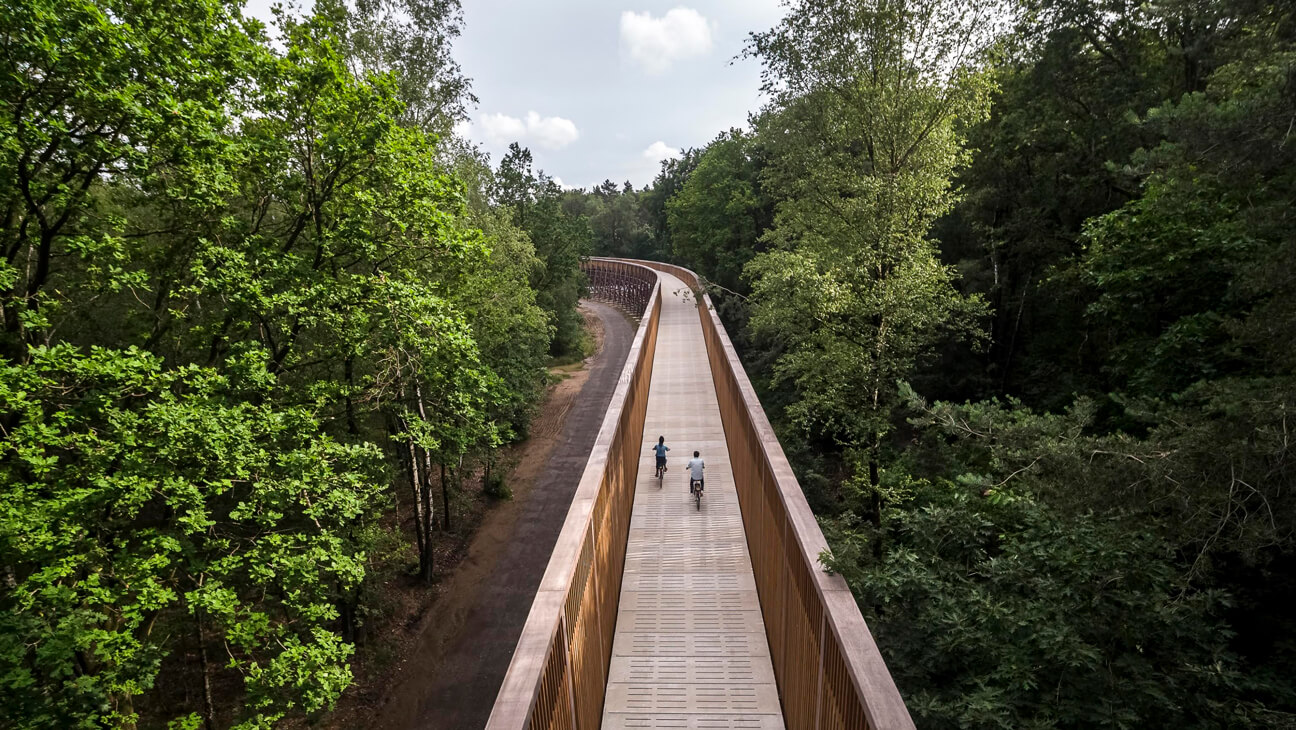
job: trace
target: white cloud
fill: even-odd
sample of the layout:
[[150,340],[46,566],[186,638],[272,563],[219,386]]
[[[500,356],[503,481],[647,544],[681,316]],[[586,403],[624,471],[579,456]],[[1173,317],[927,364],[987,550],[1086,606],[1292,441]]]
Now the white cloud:
[[643,151],[642,156],[647,159],[657,163],[667,159],[678,158],[681,156],[680,150],[671,147],[664,142],[659,140],[653,143]]
[[564,190],[590,189],[596,186],[592,184],[588,185],[567,184],[559,177],[555,176],[551,178],[558,186]]
[[627,10],[622,13],[620,25],[620,40],[623,51],[649,74],[659,74],[665,72],[674,61],[704,54],[711,50],[713,43],[711,24],[698,11],[678,6],[659,18],[653,18],[649,12],[639,13]]
[[523,119],[500,113],[482,115],[478,124],[487,142],[501,146],[516,142],[526,145],[533,144],[545,149],[556,150],[567,146],[579,139],[580,133],[573,120],[555,116],[542,117],[536,111],[529,111]]
[[539,114],[533,111],[529,111],[526,118],[526,127],[528,135],[540,146],[547,149],[560,149],[576,141],[579,137],[579,131],[572,120],[554,116],[541,118]]
[[504,145],[514,141],[520,141],[525,134],[526,130],[524,123],[519,119],[503,114],[485,114],[480,119],[480,126],[487,141],[500,145]]

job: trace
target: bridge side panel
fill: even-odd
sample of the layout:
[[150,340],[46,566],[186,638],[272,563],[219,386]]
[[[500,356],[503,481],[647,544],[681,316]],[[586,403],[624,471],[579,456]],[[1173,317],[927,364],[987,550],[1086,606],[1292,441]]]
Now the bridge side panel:
[[645,277],[645,267],[634,264],[604,259],[592,259],[582,263],[581,268],[587,278],[590,297],[613,305],[637,318],[642,318],[650,296],[656,283],[655,278]]

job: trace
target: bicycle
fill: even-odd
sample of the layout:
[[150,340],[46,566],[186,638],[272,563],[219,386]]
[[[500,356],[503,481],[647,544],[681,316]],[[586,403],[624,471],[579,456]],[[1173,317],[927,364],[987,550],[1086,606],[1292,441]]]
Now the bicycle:
[[664,474],[667,470],[666,463],[666,452],[670,450],[665,444],[664,436],[660,436],[656,445],[653,446],[649,449],[656,455],[656,471],[655,475],[659,482],[659,489],[662,488],[662,481]]
[[690,479],[690,492],[694,495],[697,510],[700,511],[700,505],[703,489],[704,480]]

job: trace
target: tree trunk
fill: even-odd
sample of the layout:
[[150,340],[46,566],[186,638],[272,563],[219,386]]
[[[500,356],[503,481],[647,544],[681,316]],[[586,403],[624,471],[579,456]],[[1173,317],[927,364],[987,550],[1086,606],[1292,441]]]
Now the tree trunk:
[[345,398],[345,407],[348,433],[353,436],[358,436],[360,432],[358,426],[352,392],[352,388],[354,385],[354,356],[348,355],[344,360],[344,374],[347,386],[347,394]]
[[426,520],[422,497],[424,490],[421,480],[422,472],[417,446],[411,438],[406,445],[407,456],[406,461],[407,470],[410,482],[411,494],[414,504],[414,517],[416,542],[421,558],[426,551],[426,546],[423,538],[424,534],[422,526]]
[[881,516],[881,511],[883,507],[883,503],[880,485],[880,474],[879,459],[876,449],[871,449],[869,460],[869,474],[872,496],[871,502],[872,520],[875,526],[880,528],[882,523]]
[[205,730],[215,730],[216,726],[213,696],[211,687],[210,666],[205,637],[205,627],[202,608],[195,608],[196,629],[202,675],[203,695],[203,717]]
[[414,525],[415,539],[419,555],[419,578],[425,582],[430,582],[433,574],[434,564],[433,548],[431,538],[431,526],[434,522],[430,494],[430,478],[425,465],[426,451],[420,448],[412,439],[407,439],[402,455],[410,482],[411,494],[414,504]]
[[872,519],[877,534],[873,542],[873,550],[875,558],[881,559],[884,552],[885,532],[883,526],[882,511],[884,507],[884,503],[880,480],[880,470],[881,434],[875,434],[873,442],[870,446],[869,463],[869,476],[872,489]]
[[[425,516],[425,528],[430,554],[432,527],[434,520],[434,501],[431,494],[432,460],[431,454],[424,449],[423,454],[424,474],[423,487],[425,491],[423,503],[426,509]],[[427,422],[427,413],[419,382],[415,379],[414,384],[414,391],[418,413],[421,419]],[[424,579],[431,582],[432,568],[429,563]],[[442,471],[442,483],[444,489],[444,465]],[[429,553],[429,562],[431,557]]]
[[339,615],[339,632],[344,642],[359,643],[360,626],[357,619],[357,608],[359,604],[359,588],[351,591],[345,591],[339,582],[337,606]]
[[[449,491],[447,479],[447,471],[446,467],[443,463],[441,466],[441,487],[443,506],[443,529],[448,532],[451,528],[451,523],[449,499]],[[454,473],[453,467],[450,471],[452,478]]]
[[[426,583],[430,584],[433,580],[435,567],[433,549],[432,527],[434,523],[433,500],[431,488],[431,476],[430,472],[425,471],[420,504],[424,514],[422,525],[422,542],[425,548],[420,557],[420,578]],[[424,452],[424,464],[429,458],[425,450]]]

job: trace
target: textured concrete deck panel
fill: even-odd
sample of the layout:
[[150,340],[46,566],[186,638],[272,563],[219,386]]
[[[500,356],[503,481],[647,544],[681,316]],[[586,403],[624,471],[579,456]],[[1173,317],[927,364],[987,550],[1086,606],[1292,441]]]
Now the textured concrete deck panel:
[[[725,440],[695,299],[678,279],[663,274],[661,316],[611,664],[602,725],[604,729],[679,728],[782,730],[784,726]],[[688,492],[687,463],[696,449],[706,462],[706,488],[699,512]],[[670,452],[669,470],[659,488],[651,446],[664,435]]]

